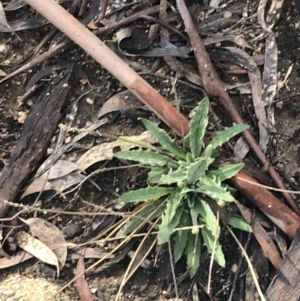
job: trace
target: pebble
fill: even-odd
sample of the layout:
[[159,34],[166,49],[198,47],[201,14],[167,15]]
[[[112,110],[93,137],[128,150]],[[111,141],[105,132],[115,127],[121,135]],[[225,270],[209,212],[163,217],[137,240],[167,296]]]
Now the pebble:
[[65,227],[62,232],[67,237],[65,238],[71,239],[76,237],[82,234],[84,230],[82,224],[78,223],[72,223]]
[[64,141],[66,143],[64,144],[68,144],[72,141],[72,137],[71,136],[67,136]]

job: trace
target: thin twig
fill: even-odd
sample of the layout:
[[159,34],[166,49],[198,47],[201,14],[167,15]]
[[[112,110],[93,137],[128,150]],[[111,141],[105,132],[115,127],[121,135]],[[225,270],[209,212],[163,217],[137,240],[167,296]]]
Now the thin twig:
[[248,266],[252,275],[253,279],[254,282],[258,292],[261,299],[261,301],[266,301],[266,300],[262,292],[255,273],[253,266],[249,257],[247,253],[241,244],[238,239],[230,228],[230,227],[226,225],[227,228],[230,233],[238,245],[242,252],[245,257],[246,260],[248,264]]
[[179,297],[178,289],[177,284],[175,271],[174,266],[174,264],[172,252],[172,248],[170,238],[168,241],[168,249],[170,260],[171,271],[174,284],[174,288],[176,299],[180,298]]

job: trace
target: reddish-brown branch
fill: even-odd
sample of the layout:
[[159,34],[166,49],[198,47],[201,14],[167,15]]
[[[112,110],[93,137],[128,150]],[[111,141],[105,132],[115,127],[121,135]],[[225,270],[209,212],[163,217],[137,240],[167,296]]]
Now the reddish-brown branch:
[[[261,189],[262,187],[254,185],[259,183],[250,176],[246,172],[241,172],[231,180],[245,196],[250,200],[263,212],[280,228],[288,235],[290,239],[294,239],[299,229],[300,221],[300,217],[295,213],[288,207],[278,200],[270,191],[265,189]],[[252,182],[253,184],[248,183]]]

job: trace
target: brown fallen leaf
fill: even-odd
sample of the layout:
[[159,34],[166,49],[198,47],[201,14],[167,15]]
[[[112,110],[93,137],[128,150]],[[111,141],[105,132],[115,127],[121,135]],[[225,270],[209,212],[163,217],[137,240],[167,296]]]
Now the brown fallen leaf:
[[[80,170],[84,170],[91,166],[92,165],[100,161],[109,160],[113,159],[114,153],[113,151],[116,146],[118,146],[117,141],[113,142],[103,143],[92,148],[82,155],[76,163]],[[150,143],[154,143],[154,139],[153,138],[149,132],[144,132],[140,135],[136,136],[131,136],[131,138],[136,138],[134,139],[139,140]],[[129,149],[137,146],[135,145],[130,146],[130,142],[125,146],[121,146],[121,150]]]
[[85,179],[85,176],[76,172],[72,172],[72,173],[56,179],[48,181],[47,178],[47,173],[46,173],[39,177],[34,179],[32,183],[27,187],[21,198],[21,199],[27,196],[32,194],[41,192],[41,190],[44,191],[54,190],[57,194],[62,192],[74,185],[75,185],[81,182]]
[[16,254],[16,255],[9,258],[6,257],[0,258],[0,269],[3,269],[14,266],[22,262],[26,261],[34,256],[24,251],[21,251]]
[[[60,230],[56,226],[41,218],[31,218],[26,220],[22,219],[23,222],[29,226],[31,234],[36,237],[49,248],[51,244],[62,244],[66,243],[64,236]],[[60,264],[60,269],[65,265],[67,257],[67,247],[56,248],[54,251]]]
[[52,167],[46,172],[48,180],[51,180],[63,177],[77,170],[78,170],[78,166],[74,163],[66,160],[58,160],[58,161],[54,163]]
[[76,285],[79,296],[81,301],[94,301],[94,298],[92,294],[88,284],[84,276],[85,270],[83,257],[79,257],[76,269],[76,276],[81,275],[76,280]]
[[52,184],[47,180],[47,176],[48,175],[44,174],[43,175],[37,178],[35,178],[33,182],[28,186],[24,192],[21,197],[21,199],[29,195],[40,192],[41,190],[46,191],[50,190],[54,190],[54,188]]
[[7,76],[7,73],[5,72],[1,69],[0,70],[0,76],[4,76],[2,77]]
[[79,172],[74,172],[72,173],[67,175],[61,178],[60,178],[53,180],[50,181],[52,185],[57,192],[62,192],[71,187],[83,181],[83,180],[87,177],[83,175],[78,173]]
[[[75,260],[76,260],[80,257],[84,256],[84,258],[89,259],[98,259],[108,255],[107,254],[107,253],[103,251],[88,247],[89,248],[79,250],[69,254],[67,258],[68,261]],[[9,258],[5,257],[0,258],[0,269],[3,269],[17,265],[22,262],[24,262],[32,258],[34,256],[24,251],[20,251],[15,255]],[[67,244],[57,244],[51,245],[49,246],[51,250],[54,250],[58,248],[65,247],[73,247],[76,245],[69,243],[65,243]],[[106,258],[110,259],[113,259],[115,255],[110,255]]]
[[103,258],[104,256],[108,259],[112,259],[116,257],[113,255],[108,255],[108,253],[102,250],[88,247],[87,248],[83,248],[79,250],[71,251],[71,254],[68,255],[67,260],[76,260],[80,258],[81,257],[83,257],[87,259],[94,258],[94,259]]
[[27,252],[43,262],[47,263],[48,264],[56,266],[57,270],[57,274],[59,275],[59,264],[58,259],[55,253],[47,246],[39,240],[35,238],[29,234],[23,231],[19,231],[16,236],[18,245],[18,246]]
[[127,90],[116,94],[107,100],[101,108],[98,114],[98,118],[99,118],[106,114],[117,111],[121,111],[122,112],[126,110],[133,109],[137,109],[141,108],[145,110],[150,110],[144,106],[137,98],[137,97],[132,94],[129,90]]

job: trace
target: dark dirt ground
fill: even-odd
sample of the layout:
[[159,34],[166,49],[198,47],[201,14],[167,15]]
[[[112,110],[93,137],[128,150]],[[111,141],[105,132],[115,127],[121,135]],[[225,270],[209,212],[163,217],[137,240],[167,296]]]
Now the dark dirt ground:
[[[277,38],[279,53],[279,80],[283,81],[285,75],[289,67],[293,64],[293,68],[286,84],[279,91],[276,97],[278,101],[275,112],[276,127],[277,133],[271,134],[270,159],[280,173],[294,189],[299,189],[300,183],[299,149],[300,143],[300,126],[298,121],[300,113],[300,105],[298,101],[300,93],[300,63],[299,59],[300,39],[300,19],[294,6],[289,1],[285,1],[282,17],[274,28]],[[0,86],[0,171],[8,161],[11,151],[16,146],[23,125],[17,121],[23,113],[30,111],[30,103],[19,107],[17,101],[19,96],[24,94],[26,84],[33,74],[48,65],[54,64],[58,58],[52,58],[44,64],[33,69],[25,72]],[[145,171],[137,168],[102,174],[92,178],[103,190],[98,190],[90,183],[84,185],[77,199],[72,201],[67,209],[76,211],[95,210],[81,200],[97,205],[107,204],[117,198],[114,194],[143,185]],[[79,63],[98,93],[92,106],[80,101],[75,125],[80,127],[93,123],[95,116],[108,97],[124,89],[121,85],[78,47],[74,48],[58,56]],[[170,285],[166,282],[161,293],[159,270],[150,271],[140,268],[124,288],[123,294],[120,300],[148,301],[168,300]],[[9,50],[5,59],[10,59],[9,66],[0,65],[0,68],[9,73],[25,58],[32,54],[51,26],[47,25],[38,29],[18,32],[19,39],[16,35],[0,33],[0,51],[3,44]],[[114,300],[120,283],[129,261],[128,256],[125,259],[108,269],[98,273],[88,273],[87,278],[90,288],[97,288],[102,292],[105,299],[100,298],[95,300]],[[72,279],[74,275],[75,263],[70,261],[62,271],[58,280],[51,278],[53,271],[43,264],[33,259],[27,262],[1,271],[0,280],[5,280],[10,274],[19,273],[26,276],[46,278],[62,286]],[[223,291],[212,300],[228,300],[233,273],[231,268],[238,263],[236,259],[239,253],[236,246],[234,250],[230,246],[235,243],[224,234],[223,243],[227,260],[227,267],[223,270],[215,268],[213,276],[213,292]],[[101,132],[115,136],[124,135],[135,135],[141,133],[143,129],[136,116],[112,113],[108,117],[110,122],[101,128]],[[40,215],[52,222],[61,229],[69,224],[80,223],[85,226],[85,234],[90,230],[91,219],[83,217]],[[144,76],[156,88],[164,95],[172,99],[170,81]],[[73,76],[69,98],[70,103],[76,99],[86,88]],[[66,200],[56,198],[45,203],[42,208],[66,208]],[[7,19],[13,19],[32,14],[32,10],[24,8],[16,14],[8,12]],[[183,85],[178,88],[179,93],[184,93],[188,90],[195,99],[201,99],[203,95],[201,91],[188,89]],[[143,66],[151,69],[155,59],[136,58],[136,61]],[[98,144],[108,140],[105,138],[87,138],[82,145]],[[77,296],[73,285],[67,290],[72,301],[79,300]],[[169,75],[174,74],[162,61],[159,67],[164,74]],[[200,300],[210,300],[199,285]],[[203,286],[207,280],[207,271],[202,271],[200,276]],[[195,105],[195,101],[182,108],[187,114]],[[190,288],[188,282],[179,288],[186,291]],[[99,164],[88,169],[88,174],[103,164]],[[107,162],[107,166],[115,166],[116,162]],[[238,7],[242,6],[247,1],[239,1]],[[85,263],[87,267],[94,261],[90,260]],[[30,101],[35,104],[36,95]],[[253,6],[257,5],[257,1],[253,1]],[[153,117],[149,112],[148,117]]]

